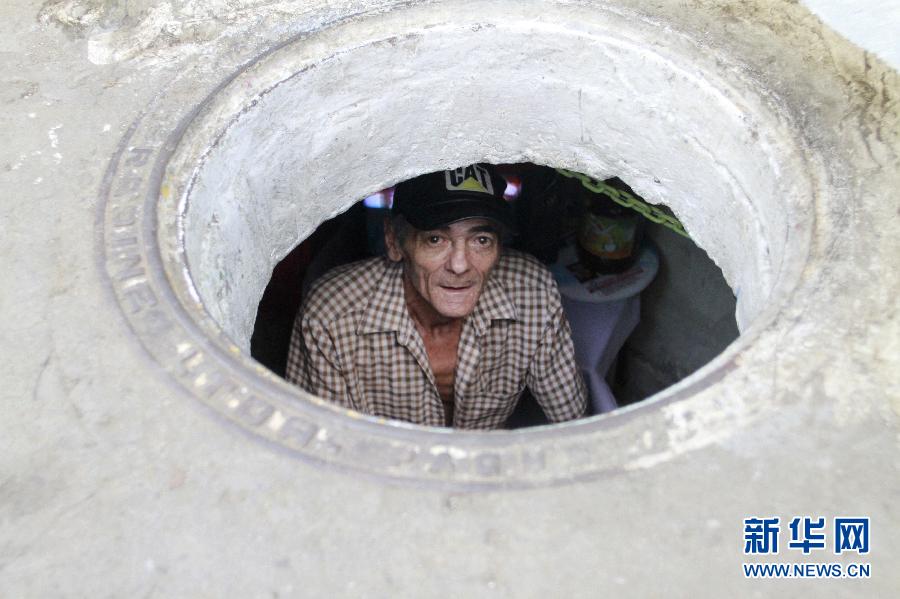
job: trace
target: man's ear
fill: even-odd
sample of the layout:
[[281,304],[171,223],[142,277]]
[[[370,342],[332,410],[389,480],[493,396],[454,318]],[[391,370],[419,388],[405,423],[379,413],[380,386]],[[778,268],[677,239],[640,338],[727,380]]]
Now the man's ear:
[[385,217],[383,222],[385,245],[388,258],[394,262],[401,262],[403,258],[399,240],[389,217]]

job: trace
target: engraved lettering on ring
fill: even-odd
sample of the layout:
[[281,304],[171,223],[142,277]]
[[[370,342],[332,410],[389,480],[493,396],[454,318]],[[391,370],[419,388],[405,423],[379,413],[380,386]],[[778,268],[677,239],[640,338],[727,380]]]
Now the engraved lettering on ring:
[[315,437],[319,429],[318,425],[298,417],[290,417],[281,428],[279,436],[282,440],[296,447],[302,448],[307,446],[311,440]]
[[261,398],[251,395],[240,402],[239,406],[236,412],[241,421],[253,427],[257,427],[261,425],[270,418],[275,410],[273,406]]
[[128,312],[133,315],[141,312],[157,305],[157,298],[145,280],[126,288],[122,292],[122,299],[127,305]]
[[500,455],[495,453],[483,453],[475,456],[475,469],[478,474],[484,476],[499,476],[502,472],[502,461]]

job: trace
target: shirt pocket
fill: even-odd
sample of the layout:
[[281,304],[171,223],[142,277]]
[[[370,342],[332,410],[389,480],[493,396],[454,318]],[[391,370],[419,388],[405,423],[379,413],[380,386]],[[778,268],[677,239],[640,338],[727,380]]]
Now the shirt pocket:
[[458,417],[458,421],[466,428],[496,428],[503,424],[511,414],[518,401],[519,393],[476,392],[467,398]]
[[501,369],[499,369],[485,373],[480,379],[480,383],[477,390],[473,392],[473,396],[483,395],[487,397],[517,397],[525,388],[524,377],[519,373]]
[[432,424],[428,420],[426,412],[426,403],[430,400],[426,391],[415,392],[407,390],[403,392],[397,392],[382,388],[372,388],[365,391],[366,413],[374,416],[398,420],[423,425]]

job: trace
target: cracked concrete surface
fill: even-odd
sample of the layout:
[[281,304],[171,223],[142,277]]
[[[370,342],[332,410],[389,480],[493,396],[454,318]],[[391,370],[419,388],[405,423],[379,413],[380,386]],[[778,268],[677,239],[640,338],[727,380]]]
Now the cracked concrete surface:
[[[3,5],[0,126],[7,141],[0,150],[3,291],[0,295],[3,380],[0,386],[0,595],[14,597],[75,596],[597,596],[720,595],[895,596],[900,589],[895,570],[900,544],[894,533],[900,525],[900,341],[896,297],[900,293],[898,223],[898,73],[876,56],[847,42],[797,3],[762,0],[746,2],[533,2],[533,16],[570,31],[586,24],[565,20],[584,11],[663,35],[635,40],[652,46],[677,37],[695,50],[698,64],[720,55],[723,78],[734,68],[791,120],[778,125],[785,136],[799,139],[825,176],[816,179],[815,202],[798,211],[813,222],[808,258],[797,265],[798,279],[745,342],[718,364],[637,409],[605,417],[596,430],[609,444],[573,444],[586,461],[602,456],[611,466],[568,484],[479,490],[381,480],[310,461],[231,422],[180,385],[165,363],[145,350],[107,281],[101,190],[117,145],[149,108],[164,133],[239,67],[292,38],[325,55],[345,42],[335,22],[360,35],[388,23],[397,35],[417,27],[416,10],[452,24],[456,15],[503,10],[504,2],[295,1],[18,1]],[[742,521],[748,516],[871,516],[873,576],[867,580],[744,580]],[[847,556],[782,554],[775,561],[849,562]],[[510,442],[553,448],[552,431]],[[535,76],[572,57],[550,56]]]

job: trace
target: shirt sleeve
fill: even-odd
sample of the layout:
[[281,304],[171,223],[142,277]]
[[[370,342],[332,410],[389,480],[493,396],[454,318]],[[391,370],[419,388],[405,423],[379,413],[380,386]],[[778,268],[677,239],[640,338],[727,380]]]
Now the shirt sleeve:
[[302,312],[295,320],[290,343],[286,372],[286,379],[312,394],[340,405],[350,407],[345,378],[338,357],[333,338],[327,329],[315,320],[304,318]]
[[526,384],[550,421],[557,422],[575,419],[583,416],[587,408],[587,391],[581,372],[576,363],[570,326],[558,298],[558,294],[554,294],[556,299],[549,323],[544,330],[538,349],[533,358],[526,377]]

